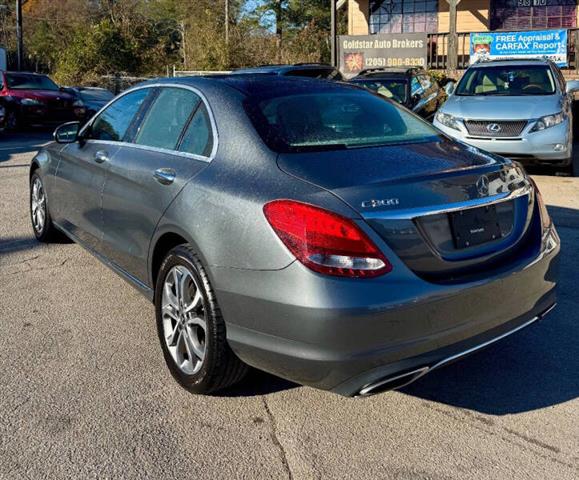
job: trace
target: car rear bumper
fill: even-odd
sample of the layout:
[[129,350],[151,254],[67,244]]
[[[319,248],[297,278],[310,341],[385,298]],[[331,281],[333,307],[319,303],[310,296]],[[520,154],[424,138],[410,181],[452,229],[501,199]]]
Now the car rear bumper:
[[418,278],[401,263],[394,261],[394,270],[386,276],[370,280],[351,280],[325,277],[314,274],[297,262],[280,271],[254,272],[226,269],[214,269],[213,274],[219,302],[226,320],[228,340],[235,353],[248,364],[296,382],[349,396],[358,394],[372,384],[395,377],[400,374],[437,366],[464,352],[485,344],[539,318],[554,305],[559,241],[554,228],[544,239],[540,254],[531,261],[486,279],[459,285],[432,284]]
[[[435,126],[451,137],[478,148],[524,163],[562,163],[572,156],[572,139],[569,121],[543,131],[531,133],[525,133],[520,138],[512,139],[470,137],[466,131],[462,132],[447,127],[435,121]],[[530,128],[526,127],[525,132]]]

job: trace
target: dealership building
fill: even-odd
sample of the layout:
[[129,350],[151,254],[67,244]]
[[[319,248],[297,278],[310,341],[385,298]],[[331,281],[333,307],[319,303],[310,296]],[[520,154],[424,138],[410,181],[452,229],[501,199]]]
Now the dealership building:
[[513,32],[564,29],[568,34],[568,69],[576,70],[578,66],[575,61],[575,48],[577,41],[576,27],[579,23],[579,0],[348,0],[348,34],[352,36],[405,34],[424,33],[428,35],[428,67],[451,70],[464,68],[468,65],[470,49],[470,34],[485,32]]

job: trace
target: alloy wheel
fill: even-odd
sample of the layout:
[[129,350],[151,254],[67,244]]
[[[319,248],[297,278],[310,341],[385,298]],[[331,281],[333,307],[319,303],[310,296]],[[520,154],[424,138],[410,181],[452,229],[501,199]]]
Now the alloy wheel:
[[177,265],[172,268],[165,277],[163,288],[161,309],[164,338],[169,351],[176,365],[183,373],[190,375],[198,372],[203,364],[206,352],[207,318],[204,297],[197,281],[189,268],[183,265]]
[[41,180],[38,178],[34,178],[32,185],[31,198],[31,205],[33,226],[37,234],[41,234],[44,228],[46,221],[46,197]]

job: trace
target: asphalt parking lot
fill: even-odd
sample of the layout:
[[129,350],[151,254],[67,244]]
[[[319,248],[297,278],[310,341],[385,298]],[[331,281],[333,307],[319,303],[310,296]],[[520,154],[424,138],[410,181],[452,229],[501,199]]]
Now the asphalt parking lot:
[[50,137],[46,133],[0,136],[0,420],[0,478],[182,478],[313,479],[317,478],[470,479],[504,478],[579,479],[579,204],[579,178],[549,176],[543,171],[533,171],[558,227],[563,243],[559,307],[542,322],[479,353],[439,371],[408,388],[364,399],[349,399],[303,387],[255,371],[241,386],[215,397],[192,396],[174,382],[165,367],[155,329],[153,307],[130,286],[75,244],[41,245],[34,241],[28,214],[28,165],[35,151]]

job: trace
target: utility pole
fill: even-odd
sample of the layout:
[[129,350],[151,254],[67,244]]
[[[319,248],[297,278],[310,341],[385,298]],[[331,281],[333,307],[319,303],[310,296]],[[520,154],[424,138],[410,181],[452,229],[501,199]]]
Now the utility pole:
[[230,60],[230,50],[229,27],[229,0],[224,0],[224,9],[225,23],[224,21],[225,29],[225,38],[226,58],[227,68],[229,68]]
[[336,0],[330,0],[331,6],[331,62],[332,66],[337,67],[337,9]]
[[281,63],[282,53],[282,37],[283,33],[282,28],[282,19],[283,9],[282,0],[276,0],[275,8],[276,20],[276,28],[277,50],[277,63]]
[[225,39],[227,47],[229,46],[229,0],[224,0],[225,4]]
[[457,23],[457,6],[460,2],[460,0],[447,0],[449,7],[449,31],[448,44],[447,67],[448,71],[455,71],[458,66],[458,46]]
[[23,39],[22,16],[22,0],[16,0],[16,19],[17,51],[17,69],[19,72],[22,68],[23,56],[24,55],[23,50]]

